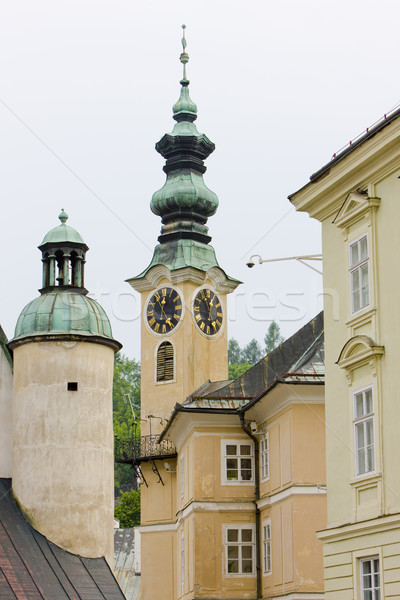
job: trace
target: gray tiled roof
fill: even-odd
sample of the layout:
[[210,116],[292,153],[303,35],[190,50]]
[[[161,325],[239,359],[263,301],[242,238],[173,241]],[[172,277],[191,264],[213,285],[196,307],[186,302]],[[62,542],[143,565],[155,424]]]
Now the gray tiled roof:
[[11,494],[11,479],[0,479],[0,600],[124,600],[124,596],[104,558],[84,558],[71,554],[50,542],[27,523],[20,513]]

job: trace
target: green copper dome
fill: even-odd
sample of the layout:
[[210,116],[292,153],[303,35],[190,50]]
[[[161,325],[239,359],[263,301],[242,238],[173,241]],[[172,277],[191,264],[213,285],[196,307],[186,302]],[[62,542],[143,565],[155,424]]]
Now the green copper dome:
[[62,224],[50,230],[45,236],[39,247],[40,248],[46,244],[63,243],[74,243],[78,244],[85,245],[85,243],[80,234],[73,228],[65,224],[69,216],[64,212],[63,208],[58,218],[59,218]]
[[84,269],[87,246],[77,231],[66,225],[67,215],[63,209],[59,217],[62,224],[48,232],[39,248],[42,252],[42,265],[43,269],[41,295],[24,307],[17,321],[14,337],[9,343],[11,349],[19,345],[34,341],[62,340],[67,341],[88,341],[110,346],[116,351],[122,347],[120,343],[113,339],[110,322],[103,308],[94,300],[87,297],[87,291],[84,285]]
[[54,291],[44,294],[30,302],[22,311],[17,322],[13,342],[26,337],[59,334],[70,334],[88,336],[100,336],[113,340],[110,322],[103,308],[94,300],[82,294],[72,291],[60,290],[62,291]]

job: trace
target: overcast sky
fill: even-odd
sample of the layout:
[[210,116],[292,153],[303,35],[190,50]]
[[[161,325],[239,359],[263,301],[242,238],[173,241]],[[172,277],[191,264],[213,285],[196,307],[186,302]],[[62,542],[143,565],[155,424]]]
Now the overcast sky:
[[254,336],[261,342],[271,320],[276,319],[287,338],[321,309],[322,277],[297,263],[263,264],[248,270],[245,264],[252,253],[270,258],[321,252],[320,225],[305,215],[295,212],[286,196],[295,191],[342,146],[400,102],[398,75],[400,3],[394,0],[334,0],[291,0],[275,2],[264,0],[140,1],[110,0],[15,0],[2,3],[0,18],[0,114],[1,270],[0,321],[10,339],[13,335],[16,320],[24,305],[35,297],[41,284],[41,254],[36,248],[47,231],[58,224],[57,217],[62,206],[70,216],[68,223],[79,231],[90,248],[86,266],[86,285],[108,312],[115,334],[129,357],[140,358],[140,322],[138,297],[124,280],[139,273],[149,264],[160,228],[160,220],[148,208],[152,194],[164,184],[163,159],[154,149],[154,143],[173,128],[172,106],[179,96],[181,23],[186,25],[190,95],[198,107],[197,127],[217,145],[206,163],[205,183],[219,196],[219,211],[208,223],[219,262],[226,272],[244,282],[230,302],[229,331],[243,346]]

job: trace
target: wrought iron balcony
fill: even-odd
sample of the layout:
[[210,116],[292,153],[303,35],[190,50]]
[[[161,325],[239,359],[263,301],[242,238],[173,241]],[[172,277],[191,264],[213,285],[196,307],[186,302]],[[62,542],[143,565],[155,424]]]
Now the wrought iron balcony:
[[114,449],[115,453],[115,462],[125,464],[131,464],[149,461],[159,458],[168,458],[176,457],[177,452],[174,443],[165,439],[160,443],[158,443],[158,435],[147,435],[139,437],[126,439],[113,438],[115,439]]

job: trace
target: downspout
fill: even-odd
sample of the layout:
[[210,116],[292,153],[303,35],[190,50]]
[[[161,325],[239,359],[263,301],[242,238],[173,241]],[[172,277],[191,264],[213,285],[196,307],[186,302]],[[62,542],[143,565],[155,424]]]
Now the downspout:
[[254,443],[255,453],[255,497],[254,501],[255,507],[256,542],[256,563],[257,585],[257,599],[262,598],[262,581],[261,558],[260,521],[260,511],[257,504],[260,496],[259,458],[259,448],[258,439],[245,427],[244,411],[240,411],[239,414],[241,427],[244,432],[251,438]]

